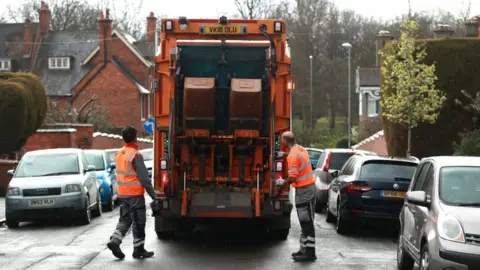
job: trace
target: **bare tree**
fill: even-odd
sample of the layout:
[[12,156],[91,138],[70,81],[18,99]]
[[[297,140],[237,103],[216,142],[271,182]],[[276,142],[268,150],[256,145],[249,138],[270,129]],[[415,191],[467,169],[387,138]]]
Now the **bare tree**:
[[275,10],[275,6],[272,0],[235,0],[235,4],[240,17],[244,19],[259,19],[268,18],[272,15]]
[[60,103],[50,98],[47,103],[47,113],[45,121],[45,124],[62,123],[84,123],[93,124],[95,130],[100,131],[109,131],[112,127],[108,118],[108,114],[105,110],[97,96],[93,95],[79,107],[73,107],[69,103],[65,109]]
[[[90,30],[97,29],[97,20],[99,9],[100,7],[89,4],[87,0],[48,0],[44,2],[49,6],[51,13],[51,26],[53,31],[74,30]],[[23,22],[27,18],[38,22],[39,18],[38,10],[40,9],[40,1],[35,1],[33,2],[29,2],[22,5],[18,9],[7,8],[8,19],[19,23]]]
[[99,5],[104,8],[111,8],[112,14],[111,12],[112,17],[115,27],[116,27],[138,39],[142,37],[145,31],[144,27],[145,21],[143,20],[144,16],[140,16],[143,5],[143,0],[130,1],[128,0],[101,0]]

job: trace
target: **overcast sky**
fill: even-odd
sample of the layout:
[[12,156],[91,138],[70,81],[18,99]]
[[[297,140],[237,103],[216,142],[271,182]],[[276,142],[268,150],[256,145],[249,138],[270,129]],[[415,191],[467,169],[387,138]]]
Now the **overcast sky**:
[[[147,14],[152,11],[160,15],[167,15],[173,17],[184,16],[191,17],[218,17],[224,14],[236,14],[234,0],[178,0],[174,1],[168,0],[143,0],[143,13]],[[408,12],[408,0],[334,0],[338,7],[342,9],[351,9],[362,15],[385,19],[389,19]],[[459,14],[468,4],[469,0],[411,0],[412,9],[414,12],[427,11],[431,11],[440,9],[449,11],[455,14]],[[480,13],[480,0],[471,0],[471,8],[472,16]],[[22,2],[31,2],[32,0],[28,1],[24,0],[17,0],[11,6],[19,6]],[[2,5],[0,7],[0,14],[4,13],[7,8]],[[117,1],[123,4],[124,0],[109,0],[112,1]],[[88,0],[92,2],[97,2],[94,0]],[[129,0],[135,2],[140,0]]]

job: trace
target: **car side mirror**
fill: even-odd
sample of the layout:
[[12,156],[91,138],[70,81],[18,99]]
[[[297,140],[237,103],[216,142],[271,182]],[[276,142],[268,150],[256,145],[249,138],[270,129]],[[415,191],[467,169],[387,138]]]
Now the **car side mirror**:
[[315,170],[316,168],[317,167],[313,164],[311,164],[312,168],[312,170]]
[[85,172],[90,172],[95,171],[95,166],[93,165],[87,165],[86,170],[85,168]]
[[431,202],[427,197],[427,195],[425,191],[408,191],[406,197],[408,202],[414,204],[422,206],[427,207],[429,206]]
[[14,170],[12,169],[10,170],[8,170],[7,173],[8,176],[13,177],[14,173]]
[[333,171],[330,173],[333,178],[334,178],[338,177],[339,173],[339,172],[340,171],[336,170],[334,171]]
[[111,163],[109,167],[111,170],[115,170],[116,168],[116,164],[115,163]]

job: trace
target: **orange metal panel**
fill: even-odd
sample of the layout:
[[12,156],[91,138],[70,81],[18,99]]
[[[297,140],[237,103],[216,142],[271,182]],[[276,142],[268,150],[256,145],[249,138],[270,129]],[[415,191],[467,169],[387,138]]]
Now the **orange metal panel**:
[[235,130],[235,138],[255,138],[260,136],[259,131],[257,130]]
[[188,137],[209,137],[209,132],[208,130],[200,129],[190,129],[185,131],[185,136]]

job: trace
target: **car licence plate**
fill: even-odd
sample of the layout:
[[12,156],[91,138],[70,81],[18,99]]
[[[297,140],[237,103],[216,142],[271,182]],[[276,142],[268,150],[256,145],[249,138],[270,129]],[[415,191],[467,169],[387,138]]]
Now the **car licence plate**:
[[55,204],[55,200],[53,199],[39,199],[35,200],[30,200],[29,202],[29,206],[31,207],[35,207],[50,206]]
[[386,190],[382,191],[382,197],[397,198],[405,198],[406,194],[406,192],[402,191],[392,191]]
[[216,35],[244,34],[244,31],[245,27],[238,26],[232,25],[228,26],[218,25],[207,26],[209,25],[205,26],[203,30],[203,34]]

